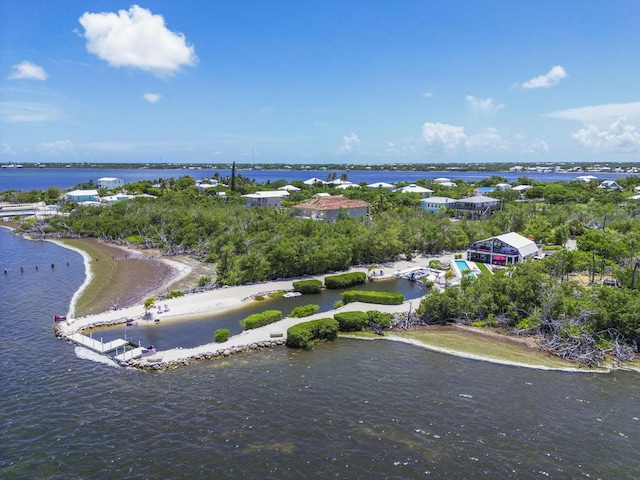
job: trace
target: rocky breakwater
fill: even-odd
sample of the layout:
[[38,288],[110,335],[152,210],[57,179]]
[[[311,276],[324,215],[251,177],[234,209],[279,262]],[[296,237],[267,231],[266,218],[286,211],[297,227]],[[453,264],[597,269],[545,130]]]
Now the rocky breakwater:
[[181,347],[169,350],[157,352],[153,355],[128,360],[127,364],[131,367],[149,370],[161,370],[175,368],[198,361],[225,358],[238,353],[286,345],[286,331],[271,331],[265,336],[264,328],[243,332],[222,343],[212,343],[186,349]]

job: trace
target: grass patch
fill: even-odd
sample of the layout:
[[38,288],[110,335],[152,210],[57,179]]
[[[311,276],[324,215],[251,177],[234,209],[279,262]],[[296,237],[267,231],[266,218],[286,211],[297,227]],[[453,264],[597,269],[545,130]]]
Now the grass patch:
[[60,241],[71,247],[84,251],[91,258],[90,262],[90,266],[93,277],[91,281],[87,287],[78,298],[75,307],[75,315],[79,317],[84,315],[89,311],[90,307],[107,288],[111,282],[117,270],[117,263],[109,253],[89,242],[84,241],[81,239],[65,239]]
[[476,262],[476,265],[481,272],[483,274],[492,275],[492,273],[489,269],[485,264],[480,262]]
[[280,290],[278,291],[269,293],[268,296],[269,298],[273,298],[275,299],[280,298],[284,296],[286,292],[285,290]]
[[[393,336],[416,341],[426,346],[449,351],[463,355],[468,354],[494,361],[509,362],[544,368],[567,368],[578,367],[574,363],[550,356],[523,343],[505,336],[484,333],[480,330],[464,329],[452,327],[394,332],[385,332],[385,336]],[[366,332],[359,332],[354,335],[369,338],[380,338],[372,333]]]

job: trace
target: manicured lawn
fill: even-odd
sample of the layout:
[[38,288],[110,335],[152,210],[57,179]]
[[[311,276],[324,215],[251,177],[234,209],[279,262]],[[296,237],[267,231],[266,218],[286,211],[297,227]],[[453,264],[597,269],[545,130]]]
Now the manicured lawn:
[[477,267],[478,267],[481,272],[481,273],[491,275],[492,273],[489,269],[484,263],[476,262]]

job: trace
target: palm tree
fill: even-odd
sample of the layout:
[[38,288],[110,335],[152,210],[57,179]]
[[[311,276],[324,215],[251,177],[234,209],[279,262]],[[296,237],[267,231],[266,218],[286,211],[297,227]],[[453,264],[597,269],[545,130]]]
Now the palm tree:
[[455,274],[454,273],[450,268],[449,270],[447,270],[444,276],[445,278],[445,288],[449,287],[448,286],[448,283],[452,280]]
[[152,296],[152,297],[147,298],[144,303],[145,314],[145,318],[149,318],[149,310],[156,307],[156,298]]

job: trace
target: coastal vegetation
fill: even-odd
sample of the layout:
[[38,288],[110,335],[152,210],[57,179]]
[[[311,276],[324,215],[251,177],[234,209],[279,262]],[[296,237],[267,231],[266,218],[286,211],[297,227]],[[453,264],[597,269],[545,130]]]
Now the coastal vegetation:
[[364,284],[366,280],[366,274],[363,272],[351,272],[338,275],[326,276],[324,280],[326,288],[331,289],[338,289],[347,288],[356,285]]
[[293,281],[293,287],[294,291],[303,294],[313,294],[320,293],[323,285],[320,280],[312,279],[307,280]]
[[386,305],[401,305],[404,301],[404,295],[400,293],[357,290],[349,290],[351,291],[346,291],[341,294],[344,304],[355,302],[359,302]]
[[338,332],[338,323],[335,319],[329,318],[324,318],[298,324],[291,327],[287,330],[287,335],[286,346],[294,348],[303,348],[307,349],[311,348],[316,340],[336,340]]
[[248,330],[257,328],[274,323],[282,319],[282,312],[277,310],[268,310],[263,312],[250,315],[244,319],[240,321],[240,325],[244,330]]
[[295,307],[288,316],[295,318],[300,318],[310,316],[316,314],[319,310],[319,305],[311,304],[297,307]]
[[228,329],[219,329],[215,331],[214,336],[214,341],[217,343],[222,343],[228,340],[230,336],[230,330]]
[[[309,186],[293,181],[301,190],[290,195],[281,208],[246,208],[242,194],[284,186],[285,180],[258,185],[236,173],[233,190],[227,188],[225,198],[216,192],[198,190],[192,177],[126,184],[128,192],[151,194],[155,197],[140,197],[96,209],[67,202],[60,205],[65,215],[23,222],[17,230],[35,237],[93,237],[139,248],[159,248],[165,255],[188,254],[216,266],[216,277],[202,278],[202,283],[224,286],[343,271],[355,265],[381,265],[388,261],[463,250],[474,241],[513,230],[536,240],[547,254],[544,259],[493,272],[466,278],[461,286],[450,286],[452,271],[445,275],[446,290],[431,289],[418,310],[420,321],[427,323],[456,322],[497,328],[520,335],[538,335],[542,347],[558,355],[577,359],[586,364],[599,364],[611,357],[623,362],[635,352],[640,333],[638,270],[640,263],[640,201],[630,198],[640,181],[635,175],[617,179],[618,189],[598,188],[597,182],[539,182],[522,176],[516,183],[532,187],[522,193],[510,190],[494,190],[491,195],[502,200],[501,209],[482,222],[453,217],[451,210],[432,214],[420,208],[420,196],[378,189],[360,188],[337,190],[331,185]],[[311,198],[318,193],[340,194],[371,203],[370,218],[339,216],[336,222],[321,222],[295,218],[288,207]],[[448,189],[425,179],[416,182],[435,191],[434,195],[460,198],[473,194],[478,186],[493,186],[505,179],[495,174],[475,184],[455,179],[456,186]],[[3,192],[3,200],[58,202],[59,190],[43,192]],[[341,276],[326,276],[325,285],[343,285]],[[313,281],[296,288],[315,292],[322,287]],[[95,267],[101,264],[95,255]],[[100,277],[109,279],[109,271]]]

